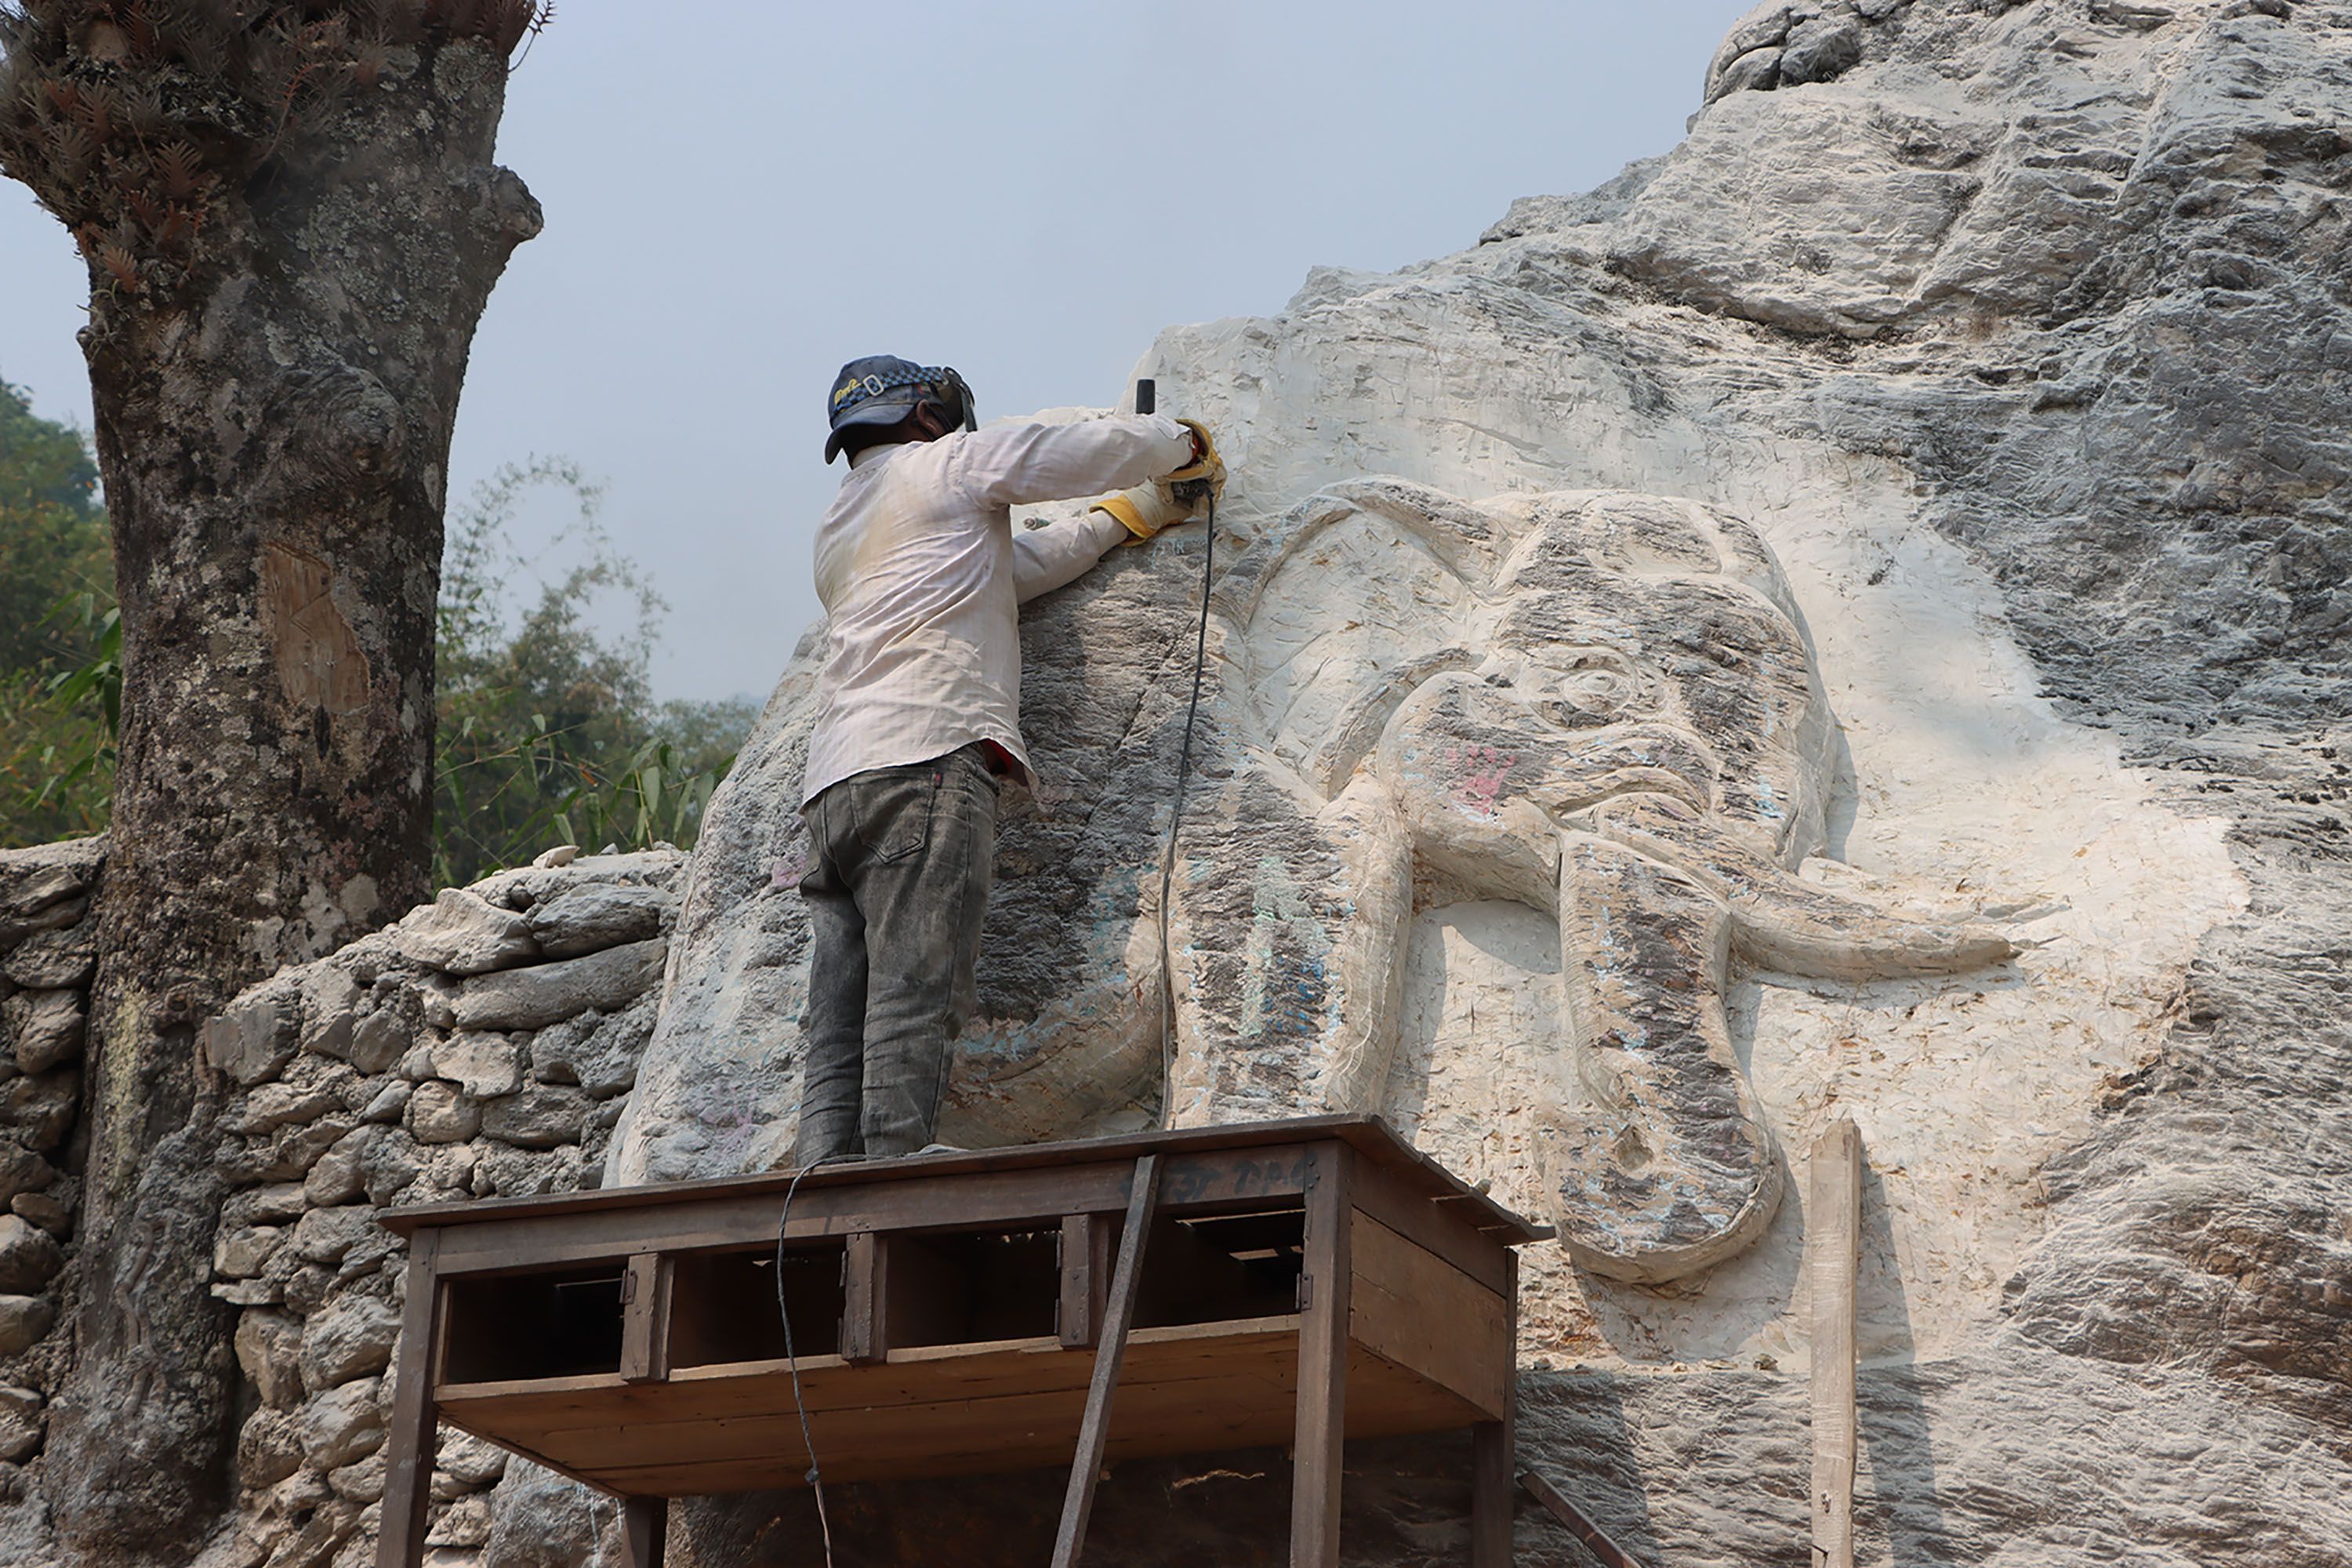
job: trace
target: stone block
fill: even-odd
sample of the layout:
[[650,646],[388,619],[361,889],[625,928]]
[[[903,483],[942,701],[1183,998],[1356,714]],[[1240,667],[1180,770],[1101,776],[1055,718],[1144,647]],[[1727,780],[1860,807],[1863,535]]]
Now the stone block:
[[509,1458],[508,1451],[466,1432],[451,1432],[445,1436],[437,1447],[433,1488],[435,1498],[445,1500],[494,1485],[505,1473]]
[[488,1102],[482,1109],[480,1131],[484,1136],[522,1148],[541,1150],[579,1142],[591,1103],[581,1090],[535,1083],[517,1094]]
[[382,1371],[388,1364],[400,1328],[400,1314],[390,1303],[371,1296],[347,1292],[305,1322],[299,1358],[300,1376],[305,1389],[315,1394]]
[[362,994],[361,988],[345,970],[331,963],[314,966],[304,984],[304,1020],[299,1040],[300,1050],[330,1058],[349,1059],[354,1032],[356,1005]]
[[489,1497],[476,1493],[451,1502],[429,1529],[426,1539],[427,1546],[477,1549],[484,1545],[490,1534],[492,1520]]
[[310,1205],[300,1183],[284,1182],[243,1187],[232,1193],[224,1202],[222,1215],[224,1224],[250,1224],[277,1225],[298,1219]]
[[86,1027],[81,994],[68,990],[27,991],[0,1002],[0,1018],[5,1020],[16,1063],[22,1073],[37,1074],[80,1055]]
[[418,1085],[410,1100],[406,1115],[406,1126],[420,1143],[453,1143],[470,1140],[479,1131],[482,1108],[457,1086],[436,1079]]
[[417,1146],[413,1137],[402,1128],[386,1127],[382,1135],[370,1143],[362,1159],[362,1169],[365,1191],[370,1203],[381,1205],[389,1203],[415,1179],[418,1172]]
[[26,938],[0,963],[0,973],[17,985],[31,990],[86,987],[95,968],[95,934],[87,921],[73,926],[37,933]]
[[302,1193],[308,1204],[325,1208],[350,1203],[364,1191],[364,1163],[367,1152],[380,1131],[373,1125],[362,1125],[341,1137],[320,1156],[302,1183]]
[[357,1070],[372,1075],[389,1071],[412,1045],[409,1026],[395,1010],[381,1006],[355,1023],[349,1048],[349,1060]]
[[591,884],[572,889],[530,909],[525,917],[546,958],[565,959],[659,936],[665,911],[673,907],[673,898],[663,889],[639,885]]
[[368,1205],[353,1205],[340,1207],[310,1209],[294,1227],[292,1242],[298,1255],[313,1265],[340,1262],[357,1247],[390,1249],[394,1239],[375,1223],[376,1208]]
[[40,1155],[5,1137],[0,1137],[0,1194],[13,1203],[16,1198],[47,1189],[57,1178],[57,1172]]
[[20,1216],[11,1214],[0,1216],[0,1295],[29,1295],[43,1289],[64,1266],[64,1254],[57,1240],[47,1232]]
[[467,1028],[540,1028],[589,1010],[616,1011],[659,984],[668,945],[663,939],[655,939],[604,950],[583,957],[479,976],[467,982],[453,1010],[458,1026]]
[[304,1454],[314,1468],[327,1472],[356,1462],[380,1449],[385,1434],[381,1380],[372,1377],[341,1384],[310,1400],[300,1412],[298,1433]]
[[[380,1450],[376,1454],[331,1472],[328,1477],[329,1484],[338,1496],[361,1503],[374,1502],[381,1499],[384,1491],[387,1468],[384,1455]],[[449,1440],[444,1437],[443,1446]]]
[[413,1086],[407,1082],[395,1080],[383,1084],[361,1110],[362,1121],[370,1123],[396,1123],[401,1121],[413,1094]]
[[469,890],[445,888],[437,896],[435,904],[413,912],[391,929],[390,937],[403,955],[418,963],[452,974],[478,974],[533,961],[540,953],[527,921],[511,911],[497,908]]
[[250,1086],[275,1076],[292,1057],[299,1044],[295,1013],[274,996],[264,995],[240,1004],[202,1026],[203,1047],[207,1063],[242,1086]]
[[587,1013],[545,1029],[532,1038],[531,1074],[542,1082],[576,1085],[601,1100],[634,1089],[640,1063],[657,1021],[660,997],[655,989],[614,1014]]
[[266,1405],[248,1417],[239,1434],[236,1449],[237,1484],[253,1490],[271,1487],[293,1475],[301,1465],[304,1451],[293,1420],[286,1411]]
[[299,1404],[303,1394],[298,1362],[303,1337],[303,1323],[282,1312],[257,1307],[241,1314],[235,1334],[235,1350],[240,1368],[258,1391],[265,1406],[288,1411]]
[[522,1084],[523,1054],[514,1042],[501,1035],[470,1030],[459,1032],[432,1046],[431,1058],[433,1076],[457,1083],[468,1094],[482,1100],[513,1094]]
[[38,1192],[22,1192],[9,1199],[10,1211],[38,1226],[50,1234],[62,1238],[69,1236],[72,1229],[72,1209],[51,1194]]
[[245,1096],[242,1104],[223,1121],[226,1131],[249,1137],[259,1136],[284,1126],[307,1124],[343,1107],[339,1087],[331,1082],[316,1082],[305,1085],[279,1080],[258,1084]]
[[214,1272],[225,1279],[240,1280],[260,1277],[284,1244],[285,1233],[281,1227],[225,1226],[215,1234],[213,1262]]
[[0,1085],[0,1126],[13,1130],[23,1145],[40,1152],[54,1149],[63,1142],[71,1130],[78,1109],[79,1073],[76,1067],[55,1067],[47,1072],[16,1077]]
[[46,1336],[55,1321],[56,1306],[50,1297],[0,1294],[0,1359],[20,1353]]

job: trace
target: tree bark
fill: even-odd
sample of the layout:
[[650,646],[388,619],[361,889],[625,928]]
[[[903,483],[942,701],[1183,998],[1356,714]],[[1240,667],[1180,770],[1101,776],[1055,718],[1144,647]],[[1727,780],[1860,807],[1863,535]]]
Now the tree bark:
[[418,0],[284,7],[210,0],[177,6],[28,5],[8,31],[0,159],[80,237],[94,281],[87,355],[124,626],[124,699],[110,865],[100,898],[87,1110],[92,1121],[79,1259],[73,1380],[53,1413],[47,1467],[60,1538],[84,1562],[183,1562],[227,1497],[236,1378],[226,1309],[209,1291],[222,1078],[199,1058],[200,1025],[252,979],[329,952],[421,900],[426,892],[435,713],[434,636],[448,448],[472,331],[510,251],[541,225],[537,203],[492,157],[510,48],[535,15],[529,5]]

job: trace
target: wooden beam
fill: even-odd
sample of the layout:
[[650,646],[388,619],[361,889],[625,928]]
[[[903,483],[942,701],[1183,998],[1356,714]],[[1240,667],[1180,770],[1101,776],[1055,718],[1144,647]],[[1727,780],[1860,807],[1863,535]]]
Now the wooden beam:
[[661,1568],[666,1548],[668,1501],[667,1498],[632,1496],[622,1500],[623,1529],[621,1568]]
[[1852,1568],[1853,1558],[1853,1501],[1856,1450],[1856,1304],[1862,1144],[1855,1123],[1843,1117],[1822,1135],[1811,1151],[1805,1223],[1811,1306],[1812,1562],[1815,1568]]
[[1095,1489],[1108,1437],[1110,1409],[1126,1349],[1140,1274],[1146,1239],[1157,1209],[1160,1172],[1158,1155],[1148,1153],[1139,1159],[1134,1169],[1125,1224],[1077,1445],[1053,1557],[1054,1568],[1076,1568],[1090,1516]]
[[1516,1407],[1517,1254],[1507,1256],[1506,1307],[1502,1331],[1506,1371],[1505,1403],[1499,1419],[1478,1423],[1473,1429],[1473,1468],[1471,1568],[1510,1568],[1515,1557],[1513,1542],[1516,1460]]
[[1108,1215],[1089,1213],[1064,1216],[1061,1245],[1061,1291],[1056,1329],[1060,1343],[1066,1349],[1093,1349],[1099,1342],[1112,1274],[1111,1245],[1115,1227]]
[[394,1382],[394,1404],[387,1437],[385,1487],[382,1500],[377,1557],[378,1568],[415,1568],[423,1559],[437,1421],[432,1389],[436,1348],[441,1327],[440,1297],[443,1289],[434,1268],[442,1233],[437,1227],[417,1230],[410,1240],[402,1329]]
[[669,1302],[672,1274],[669,1259],[658,1253],[633,1254],[624,1270],[622,1295],[624,1327],[619,1369],[625,1382],[651,1382],[668,1376]]
[[1352,1284],[1352,1150],[1335,1142],[1318,1151],[1318,1167],[1306,1204],[1302,1315],[1294,1455],[1290,1568],[1338,1568],[1346,1413],[1346,1378]]
[[845,1361],[854,1364],[883,1361],[888,1351],[887,1305],[888,1295],[887,1272],[888,1249],[871,1231],[853,1233],[846,1238],[843,1279],[845,1297],[838,1352]]
[[1562,1491],[1544,1472],[1530,1468],[1519,1477],[1525,1488],[1607,1568],[1643,1568],[1640,1562],[1621,1548]]

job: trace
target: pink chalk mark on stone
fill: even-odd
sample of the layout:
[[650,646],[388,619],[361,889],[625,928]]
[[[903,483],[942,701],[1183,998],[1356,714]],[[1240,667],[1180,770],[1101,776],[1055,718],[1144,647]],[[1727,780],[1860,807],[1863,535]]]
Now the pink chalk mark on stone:
[[791,857],[775,860],[772,865],[770,890],[785,890],[798,888],[805,868],[804,857],[796,853]]
[[1453,787],[1454,797],[1465,811],[1482,819],[1492,819],[1507,774],[1517,765],[1517,756],[1482,746],[1465,749],[1456,746],[1448,749],[1447,761],[1457,773]]

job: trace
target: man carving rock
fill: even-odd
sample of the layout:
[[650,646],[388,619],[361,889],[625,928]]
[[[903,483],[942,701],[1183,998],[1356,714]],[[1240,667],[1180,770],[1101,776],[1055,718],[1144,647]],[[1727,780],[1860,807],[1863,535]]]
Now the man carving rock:
[[[931,1142],[946,1083],[950,1046],[974,1005],[974,967],[991,880],[999,790],[1003,780],[1034,783],[1019,725],[1018,604],[1076,579],[1116,543],[1144,540],[1192,515],[1202,479],[1212,504],[1223,475],[1204,427],[1158,416],[1111,416],[1071,425],[1021,423],[978,429],[970,390],[953,370],[875,355],[845,365],[829,397],[826,460],[846,452],[851,468],[817,534],[815,583],[829,619],[802,800],[814,847],[800,885],[814,935],[796,1163],[917,1152]],[[1016,532],[1010,508],[1118,490],[1077,519]]]

